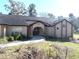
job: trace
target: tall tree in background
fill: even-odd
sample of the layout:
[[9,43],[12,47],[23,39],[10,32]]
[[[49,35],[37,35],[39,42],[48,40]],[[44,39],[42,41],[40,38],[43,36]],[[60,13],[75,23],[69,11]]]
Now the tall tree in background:
[[35,4],[30,4],[28,8],[29,16],[36,16],[37,14],[35,7]]
[[70,13],[69,16],[70,21],[74,26],[75,24],[75,26],[76,31],[79,27],[78,18],[77,18],[72,14],[74,13]]
[[60,20],[64,19],[64,17],[62,16],[58,16],[59,21]]
[[74,17],[73,13],[71,13],[68,15],[70,16],[68,17],[73,19]]
[[52,18],[53,16],[53,14],[49,13],[48,14],[49,18]]
[[11,0],[9,0],[9,4],[10,2],[9,6],[7,3],[5,6],[6,10],[11,12],[8,13],[10,14],[8,15],[23,15],[27,14],[27,11],[25,7],[24,3],[18,2]]

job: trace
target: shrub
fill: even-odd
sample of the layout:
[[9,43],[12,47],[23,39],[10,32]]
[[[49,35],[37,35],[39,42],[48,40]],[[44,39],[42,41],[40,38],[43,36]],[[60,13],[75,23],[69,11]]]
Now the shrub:
[[14,34],[13,32],[11,36],[15,37],[14,38],[14,40],[21,40],[25,37],[20,33],[16,32]]
[[0,38],[0,44],[3,44],[8,42],[7,39],[8,38]]
[[22,34],[19,33],[14,36],[15,38],[15,40],[21,40],[22,38]]
[[12,36],[10,36],[6,39],[9,41],[14,41],[14,37]]
[[33,47],[30,47],[23,49],[19,51],[19,54],[18,59],[46,59],[44,56],[45,54],[43,50],[41,49],[40,49]]

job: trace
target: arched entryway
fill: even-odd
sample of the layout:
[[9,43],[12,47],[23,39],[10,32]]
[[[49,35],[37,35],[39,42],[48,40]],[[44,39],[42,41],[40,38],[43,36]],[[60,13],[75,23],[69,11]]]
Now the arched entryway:
[[35,27],[33,30],[33,36],[38,35],[43,35],[43,29],[40,27]]

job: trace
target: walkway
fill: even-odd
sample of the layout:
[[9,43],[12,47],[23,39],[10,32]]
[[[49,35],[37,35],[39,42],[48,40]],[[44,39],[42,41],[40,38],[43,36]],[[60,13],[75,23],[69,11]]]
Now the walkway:
[[34,36],[31,40],[27,41],[16,41],[5,44],[0,44],[0,48],[4,48],[7,47],[20,45],[24,44],[28,44],[41,42],[45,41],[45,38],[40,36]]

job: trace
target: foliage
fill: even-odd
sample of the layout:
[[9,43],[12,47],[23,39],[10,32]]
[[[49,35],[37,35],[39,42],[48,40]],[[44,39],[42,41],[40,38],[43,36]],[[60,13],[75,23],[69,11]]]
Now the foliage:
[[70,13],[69,16],[71,18],[75,17],[74,16],[73,13]]
[[48,17],[54,19],[55,19],[55,17],[52,13],[48,13]]
[[22,45],[10,47],[5,48],[5,50],[1,53],[0,54],[0,58],[3,59],[32,59],[30,58],[39,59],[79,59],[79,44],[72,43],[68,42],[41,42],[39,43],[35,43]]
[[20,33],[17,32],[17,33],[10,35],[14,37],[14,40],[21,40],[26,37]]
[[35,4],[30,4],[28,8],[29,16],[36,16],[37,14],[35,7]]
[[[36,16],[37,14],[35,7],[35,4],[30,4],[27,11],[27,8],[26,10],[24,3],[18,1],[10,0],[9,1],[10,4],[6,4],[4,5],[6,10],[9,11],[9,15],[20,15],[32,16]],[[29,14],[30,15],[28,15],[28,14]]]
[[0,38],[0,44],[4,44],[8,42],[6,38],[7,37],[3,38]]
[[5,6],[6,10],[9,11],[9,15],[23,15],[27,14],[27,11],[25,7],[24,3],[20,2],[12,1],[14,0],[9,0],[9,4],[10,2],[9,6],[7,3]]
[[14,37],[12,36],[10,36],[6,39],[9,41],[14,41]]
[[73,39],[79,39],[79,32],[77,32],[73,34]]
[[22,40],[27,37],[25,37],[25,36],[20,33],[15,33],[17,34],[13,34],[9,36],[2,38],[0,38],[0,44],[8,43],[8,42],[16,40]]

